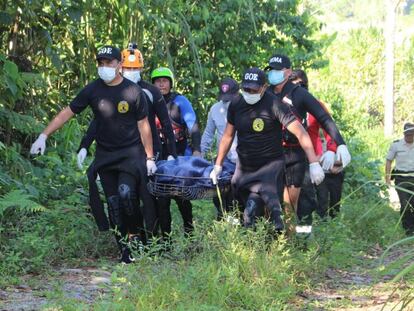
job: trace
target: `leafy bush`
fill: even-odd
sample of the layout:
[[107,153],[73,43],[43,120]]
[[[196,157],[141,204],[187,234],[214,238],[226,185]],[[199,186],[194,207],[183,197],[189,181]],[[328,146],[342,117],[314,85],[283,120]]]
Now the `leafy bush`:
[[[0,225],[1,229],[0,234],[1,247],[0,258],[0,273],[3,277],[30,272],[39,272],[49,268],[53,265],[60,264],[65,261],[81,260],[87,258],[98,258],[103,255],[107,256],[115,253],[115,243],[110,233],[98,233],[95,223],[86,207],[86,201],[84,197],[80,198],[78,194],[73,194],[64,200],[57,201],[51,206],[39,213],[23,212],[8,209],[1,219]],[[5,202],[1,199],[0,206]]]

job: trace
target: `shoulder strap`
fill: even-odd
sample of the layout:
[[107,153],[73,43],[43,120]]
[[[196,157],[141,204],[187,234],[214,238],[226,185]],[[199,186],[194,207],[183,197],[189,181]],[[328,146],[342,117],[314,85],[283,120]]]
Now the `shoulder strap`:
[[178,95],[182,95],[181,94],[174,92],[169,93],[168,95],[164,95],[164,98],[167,104],[169,104],[173,102]]
[[153,97],[152,93],[147,89],[143,88],[142,89],[145,93],[149,99],[151,103],[152,105],[153,103]]

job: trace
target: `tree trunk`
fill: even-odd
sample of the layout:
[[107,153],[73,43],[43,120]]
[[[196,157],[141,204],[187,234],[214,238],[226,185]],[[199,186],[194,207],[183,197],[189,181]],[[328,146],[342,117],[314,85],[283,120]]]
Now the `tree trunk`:
[[384,95],[383,99],[384,103],[384,135],[388,137],[392,136],[393,132],[394,112],[394,41],[395,19],[395,0],[385,0],[386,4],[386,18],[384,26],[385,48],[385,76]]
[[384,26],[385,48],[385,76],[384,95],[383,99],[384,105],[384,135],[388,137],[392,136],[394,128],[394,41],[396,18],[396,12],[397,8],[401,1],[402,0],[385,0],[386,8],[386,18]]

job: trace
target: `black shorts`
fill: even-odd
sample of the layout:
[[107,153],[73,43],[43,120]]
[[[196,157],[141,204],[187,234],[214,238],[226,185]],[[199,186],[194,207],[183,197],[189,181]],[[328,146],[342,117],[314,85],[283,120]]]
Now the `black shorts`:
[[285,182],[285,186],[290,186],[301,187],[304,179],[306,169],[308,168],[308,164],[305,153],[301,148],[295,148],[284,148],[285,161],[286,165],[285,170],[285,176],[284,180]]

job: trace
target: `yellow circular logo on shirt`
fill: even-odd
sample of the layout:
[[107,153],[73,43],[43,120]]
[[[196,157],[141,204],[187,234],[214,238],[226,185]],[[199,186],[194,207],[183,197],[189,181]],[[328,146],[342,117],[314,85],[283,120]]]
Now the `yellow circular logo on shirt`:
[[259,132],[261,132],[264,128],[264,123],[263,119],[259,118],[255,118],[253,122],[253,126],[252,126],[254,131]]
[[117,108],[118,108],[118,112],[120,113],[124,113],[128,112],[129,108],[129,105],[127,101],[121,101],[120,103],[119,101]]

